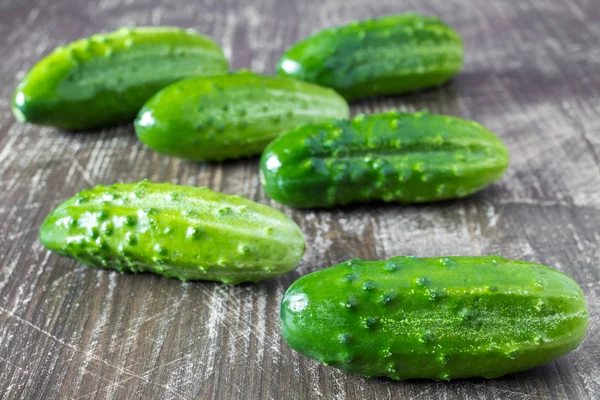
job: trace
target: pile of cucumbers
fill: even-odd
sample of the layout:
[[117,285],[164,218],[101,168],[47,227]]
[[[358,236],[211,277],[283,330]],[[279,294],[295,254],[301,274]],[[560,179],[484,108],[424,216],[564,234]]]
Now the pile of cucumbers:
[[[260,180],[267,196],[285,205],[300,208],[326,208],[359,202],[421,203],[468,196],[502,177],[509,163],[508,151],[501,140],[478,123],[450,116],[394,111],[349,119],[349,100],[369,96],[400,94],[442,85],[458,73],[463,63],[463,43],[458,33],[437,18],[405,13],[327,29],[292,46],[279,61],[276,76],[259,75],[249,71],[229,72],[227,60],[216,42],[194,31],[175,28],[131,28],[82,39],[58,49],[34,66],[19,85],[13,99],[13,113],[21,121],[68,130],[94,129],[134,121],[137,136],[145,145],[163,154],[198,161],[219,161],[260,154]],[[495,377],[541,365],[576,348],[584,338],[589,318],[581,288],[568,276],[541,264],[495,257],[396,257],[378,262],[353,259],[299,278],[285,293],[281,306],[281,334],[293,349],[324,364],[369,377],[450,379],[469,377]],[[301,228],[283,213],[240,196],[228,195],[203,188],[144,181],[100,186],[80,192],[54,209],[41,226],[40,239],[45,248],[91,266],[126,272],[150,272],[183,280],[214,280],[232,284],[275,277],[293,270],[303,257],[305,242]]]

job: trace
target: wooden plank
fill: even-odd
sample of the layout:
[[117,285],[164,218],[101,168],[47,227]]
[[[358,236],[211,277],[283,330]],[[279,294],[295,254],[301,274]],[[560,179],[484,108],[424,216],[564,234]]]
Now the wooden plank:
[[[122,399],[127,398],[188,399],[467,399],[600,399],[600,279],[600,231],[600,49],[600,9],[596,0],[548,1],[408,0],[401,2],[390,0],[279,0],[97,0],[92,2],[64,0],[0,0],[0,49],[4,59],[0,66],[0,303],[0,398]],[[58,45],[100,31],[109,31],[125,25],[175,25],[195,28],[218,39],[235,67],[270,73],[283,50],[293,42],[324,27],[357,19],[411,10],[440,15],[463,34],[468,54],[465,69],[450,86],[413,95],[366,100],[353,104],[353,112],[375,112],[395,108],[446,113],[478,120],[502,137],[511,152],[511,166],[504,180],[465,200],[410,207],[390,205],[355,206],[327,211],[296,211],[282,207],[266,198],[258,182],[256,159],[220,164],[199,164],[155,154],[139,143],[128,125],[96,132],[72,134],[16,123],[9,110],[12,90],[31,65]],[[464,380],[448,382],[369,380],[317,364],[291,351],[281,339],[278,323],[279,300],[287,287],[301,275],[352,257],[375,259],[396,255],[491,254],[542,262],[570,274],[583,286],[591,316],[587,338],[578,350],[545,366],[494,380]],[[133,276],[94,270],[46,252],[37,241],[37,230],[46,214],[63,199],[94,184],[145,179],[193,185],[207,185],[216,190],[240,194],[283,210],[300,224],[307,237],[307,254],[297,271],[259,284],[231,287],[213,283],[184,283],[148,275]]]

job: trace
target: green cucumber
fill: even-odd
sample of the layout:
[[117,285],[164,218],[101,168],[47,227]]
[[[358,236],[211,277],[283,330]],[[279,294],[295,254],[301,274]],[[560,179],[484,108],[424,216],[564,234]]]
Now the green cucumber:
[[349,117],[349,108],[345,100],[332,90],[285,78],[262,76],[246,71],[233,74],[192,79],[176,83],[158,93],[144,106],[135,122],[136,133],[141,141],[156,151],[174,156],[198,161],[231,159],[259,154],[267,144],[280,134],[304,123],[319,122],[327,119]]
[[304,276],[292,284],[285,294],[281,306],[282,336],[293,349],[306,356],[345,371],[370,377],[381,376],[399,380],[415,378],[444,379],[475,377],[493,378],[542,365],[576,348],[582,341],[588,325],[588,315],[584,297],[576,282],[561,272],[536,263],[509,260],[498,256],[483,257],[447,257],[437,258],[395,257],[385,261],[364,261],[356,259]]
[[34,66],[19,85],[13,97],[13,112],[18,120],[35,124],[51,126],[67,130],[79,130],[97,128],[132,121],[145,102],[159,90],[176,81],[190,77],[224,73],[228,71],[228,64],[221,49],[213,40],[194,31],[168,27],[141,27],[137,28],[124,28],[111,33],[94,35],[89,38],[81,39],[59,48]]
[[403,14],[356,22],[343,26],[326,29],[292,46],[281,58],[277,67],[278,74],[333,88],[348,99],[377,95],[406,93],[444,84],[459,72],[463,64],[464,52],[462,39],[457,32],[437,18],[413,14]]
[[424,112],[413,114],[392,111],[384,114],[360,115],[350,121],[342,120],[299,127],[273,141],[264,151],[260,164],[261,180],[266,194],[276,201],[292,207],[325,207],[362,201],[380,200],[404,203],[426,202],[466,196],[484,187],[502,176],[508,164],[508,153],[501,140],[477,123],[447,116],[435,115]]
[[304,239],[301,230],[293,221],[277,210],[242,197],[218,193],[204,187],[191,187],[142,181],[138,183],[121,183],[83,191],[58,206],[45,220],[40,230],[40,242],[49,250],[75,259],[89,266],[113,269],[122,272],[150,272],[183,280],[214,280],[234,284],[246,281],[257,281],[283,274],[293,269],[301,260],[304,249]]

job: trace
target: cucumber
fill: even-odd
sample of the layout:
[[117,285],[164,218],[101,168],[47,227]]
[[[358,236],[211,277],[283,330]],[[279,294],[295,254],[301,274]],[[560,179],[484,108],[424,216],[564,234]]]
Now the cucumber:
[[57,49],[34,66],[18,86],[13,98],[13,112],[18,120],[35,124],[51,126],[66,130],[80,130],[96,128],[132,121],[145,102],[159,90],[176,81],[189,77],[224,73],[228,71],[228,64],[221,49],[213,40],[194,31],[168,27],[142,27],[138,28],[125,28],[106,34],[99,34],[73,42]]
[[85,190],[61,204],[46,218],[40,230],[40,242],[50,250],[94,267],[114,269],[121,272],[150,272],[183,280],[212,280],[235,284],[246,281],[257,281],[283,274],[293,269],[301,260],[304,249],[304,239],[301,230],[293,221],[277,210],[242,197],[218,193],[204,187],[191,187],[142,181],[138,183],[122,183]]
[[332,90],[285,78],[262,76],[246,71],[232,74],[193,79],[179,82],[161,91],[148,102],[140,112],[135,124],[136,132],[140,140],[152,149],[169,155],[198,161],[231,159],[259,154],[269,142],[279,135],[300,124],[321,121],[332,118],[343,118],[349,116],[349,107],[345,100]]
[[544,364],[576,348],[584,337],[588,323],[588,313],[583,295],[577,284],[568,276],[558,271],[536,263],[510,260],[497,256],[483,257],[446,257],[436,258],[394,257],[386,261],[363,261],[357,258],[305,276],[292,284],[284,295],[281,305],[281,323],[282,335],[292,349],[308,357],[348,372],[371,377],[380,376],[399,380],[415,378],[442,379],[477,377],[493,378]]
[[266,194],[276,201],[292,207],[327,207],[362,201],[380,200],[407,203],[425,202],[466,196],[484,187],[502,176],[508,164],[508,153],[501,140],[477,123],[447,116],[435,115],[424,112],[413,114],[393,111],[384,114],[360,115],[351,121],[345,120],[301,126],[273,141],[265,150],[260,162],[261,180]]
[[280,76],[287,76],[333,88],[348,99],[377,95],[406,93],[440,85],[448,81],[459,72],[463,64],[464,52],[462,39],[457,32],[437,18],[414,14],[403,14],[356,22],[342,26],[327,29],[299,42],[286,51],[278,63],[277,71]]

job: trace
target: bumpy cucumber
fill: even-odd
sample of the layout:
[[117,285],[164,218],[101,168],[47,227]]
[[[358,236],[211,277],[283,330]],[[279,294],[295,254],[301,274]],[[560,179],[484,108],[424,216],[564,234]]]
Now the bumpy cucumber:
[[349,99],[382,94],[397,94],[415,91],[445,83],[459,72],[462,66],[464,53],[462,39],[456,31],[436,18],[413,14],[403,14],[352,23],[348,25],[327,29],[292,46],[282,57],[278,65],[278,74],[333,88]]
[[161,91],[148,102],[140,112],[135,124],[137,134],[141,141],[153,149],[166,154],[198,161],[205,160],[222,160],[259,154],[269,142],[279,135],[302,123],[317,122],[332,118],[346,118],[349,112],[348,105],[344,99],[332,90],[290,79],[257,75],[247,71],[243,71],[234,74],[193,79],[179,82]]
[[588,315],[583,295],[577,284],[565,274],[540,264],[505,259],[498,256],[484,257],[448,257],[421,259],[414,257],[395,257],[385,261],[364,261],[356,259],[304,276],[292,284],[284,296],[281,306],[282,335],[290,346],[301,354],[345,371],[370,377],[383,376],[398,380],[414,378],[445,379],[476,377],[492,378],[527,369],[546,363],[576,348],[584,337],[588,322]]
[[477,123],[453,117],[429,114],[425,112],[411,114],[393,111],[384,114],[360,115],[351,121],[342,120],[299,127],[273,141],[264,151],[261,161],[261,181],[268,196],[281,203],[295,207],[326,207],[360,201],[380,200],[404,203],[423,202],[466,196],[484,187],[502,176],[508,164],[508,153],[502,142],[493,134]]
[[124,28],[108,34],[100,34],[78,40],[56,50],[33,67],[18,87],[13,97],[13,111],[18,120],[35,124],[52,126],[67,130],[90,129],[132,121],[145,102],[159,90],[176,81],[190,77],[225,73],[228,69],[228,64],[219,46],[209,38],[192,30],[164,27],[142,27],[138,28]]
[[294,222],[279,211],[238,196],[227,195],[202,188],[144,182],[116,184],[83,191],[60,205],[45,219],[40,231],[40,240],[46,248],[91,266],[133,272],[152,272],[168,277],[174,277],[184,280],[214,280],[230,283],[259,280],[280,275],[293,269],[301,259],[304,249],[303,233]]

